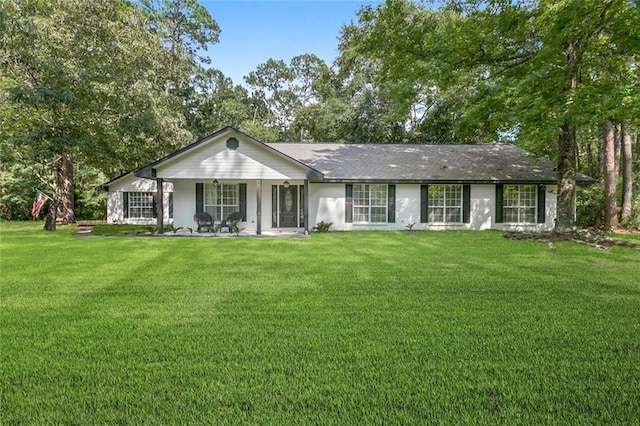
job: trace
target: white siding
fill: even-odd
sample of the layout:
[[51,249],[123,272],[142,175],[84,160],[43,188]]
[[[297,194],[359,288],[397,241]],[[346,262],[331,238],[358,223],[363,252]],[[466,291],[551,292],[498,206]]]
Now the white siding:
[[195,181],[185,180],[174,181],[174,227],[194,228],[193,216],[195,213]]
[[395,223],[377,224],[361,224],[345,223],[345,184],[334,183],[330,184],[311,184],[310,186],[311,192],[309,197],[310,221],[309,225],[312,229],[318,222],[333,223],[330,230],[405,230],[408,223],[420,224],[420,185],[396,185],[396,218]]
[[[110,183],[107,200],[107,223],[115,224],[119,223],[124,224],[156,224],[157,222],[155,218],[148,219],[124,218],[123,205],[123,192],[156,192],[157,185],[155,180],[135,177],[132,172],[115,181]],[[169,193],[173,192],[173,184],[169,182],[164,182],[163,187],[164,195],[164,224],[170,223],[169,212]]]
[[265,147],[259,146],[252,142],[240,139],[238,148],[234,150],[227,148],[226,139],[230,136],[226,134],[219,139],[204,143],[200,146],[192,149],[158,166],[155,176],[170,179],[240,179],[244,180],[267,179],[281,180],[306,179],[306,169],[292,160],[285,159],[271,152]]
[[470,223],[447,224],[429,223],[420,223],[420,184],[396,184],[396,219],[395,223],[364,225],[345,223],[345,184],[312,184],[310,188],[310,229],[321,221],[333,223],[331,230],[341,231],[348,230],[405,230],[407,224],[414,223],[413,230],[484,230],[488,229],[540,231],[553,229],[556,207],[555,186],[548,186],[545,199],[546,221],[542,224],[495,224],[495,185],[488,184],[470,185]]
[[345,224],[345,184],[321,184],[311,183],[309,194],[309,226],[311,230],[318,222],[333,223],[331,230],[342,230],[351,229],[351,224]]
[[468,224],[468,229],[481,230],[491,229],[495,210],[495,185],[471,185],[470,188],[471,194],[470,223]]
[[[396,223],[368,225],[345,223],[345,184],[335,183],[310,183],[309,188],[309,230],[321,221],[333,223],[331,230],[341,231],[348,230],[405,230],[407,224],[414,223],[414,230],[442,230],[459,229],[482,230],[486,229],[540,231],[553,229],[556,209],[556,197],[557,187],[548,185],[545,198],[546,222],[542,224],[495,224],[495,185],[471,185],[471,211],[470,224],[438,224],[420,223],[420,184],[396,184]],[[196,183],[210,183],[207,179],[177,179],[173,182],[164,182],[165,224],[173,223],[175,227],[194,228],[193,216],[195,212],[195,191]],[[123,219],[123,191],[156,192],[156,180],[136,178],[132,173],[110,184],[107,205],[107,223],[156,224],[156,219]],[[245,232],[254,234],[257,229],[257,191],[258,179],[218,179],[222,183],[247,183],[247,220],[239,225]],[[283,179],[266,179],[262,181],[261,230],[269,232],[272,228],[272,185],[282,185]],[[173,192],[174,218],[169,220],[169,192]],[[290,179],[291,185],[303,185],[304,179]]]
[[400,229],[404,230],[408,224],[412,223],[416,225],[420,223],[420,188],[418,184],[416,192],[416,185],[400,185],[399,183],[396,187],[396,224],[389,224],[390,229]]

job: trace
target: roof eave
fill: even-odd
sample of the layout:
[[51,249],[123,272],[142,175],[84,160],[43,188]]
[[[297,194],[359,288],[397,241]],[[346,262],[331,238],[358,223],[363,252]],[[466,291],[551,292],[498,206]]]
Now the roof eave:
[[319,180],[310,180],[311,183],[375,183],[408,184],[534,184],[557,185],[557,181],[552,179],[493,179],[476,180],[462,179],[396,179],[374,178],[326,178]]

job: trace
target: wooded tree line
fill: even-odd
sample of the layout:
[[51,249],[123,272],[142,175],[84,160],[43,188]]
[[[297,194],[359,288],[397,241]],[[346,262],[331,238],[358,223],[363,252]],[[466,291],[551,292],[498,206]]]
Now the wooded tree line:
[[58,211],[63,222],[72,222],[77,217],[101,216],[101,200],[92,189],[98,184],[155,159],[229,124],[263,141],[355,142],[362,143],[513,143],[558,162],[558,230],[565,231],[574,227],[575,173],[583,172],[600,180],[581,194],[578,209],[583,225],[639,227],[640,223],[639,179],[640,175],[640,91],[637,66],[640,47],[640,13],[637,0],[451,0],[434,10],[429,3],[395,0],[361,8],[355,22],[344,26],[339,36],[339,57],[329,65],[313,54],[302,54],[288,62],[271,58],[245,77],[244,86],[235,84],[200,53],[217,40],[221,29],[207,10],[193,0],[96,1],[79,0],[7,0],[0,7],[0,79],[1,217],[18,219],[27,215],[34,187],[42,188],[59,200]]

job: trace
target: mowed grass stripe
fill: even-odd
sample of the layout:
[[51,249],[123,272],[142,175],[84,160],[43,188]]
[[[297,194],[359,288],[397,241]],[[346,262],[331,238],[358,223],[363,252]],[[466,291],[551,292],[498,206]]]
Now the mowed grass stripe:
[[38,224],[2,223],[0,240],[1,292],[1,401],[3,423],[170,423],[261,424],[306,423],[339,424],[473,423],[496,424],[564,423],[576,424],[635,423],[640,416],[640,258],[637,251],[618,249],[603,251],[563,242],[553,252],[537,241],[506,241],[499,232],[334,233],[313,235],[309,240],[164,238],[77,238],[69,227],[52,234],[41,231]]

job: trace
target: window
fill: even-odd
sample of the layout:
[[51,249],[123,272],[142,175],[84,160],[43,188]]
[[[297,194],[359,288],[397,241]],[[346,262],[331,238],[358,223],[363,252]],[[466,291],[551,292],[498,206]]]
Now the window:
[[438,222],[447,223],[462,223],[463,219],[462,209],[463,199],[463,192],[462,185],[428,185],[428,221],[438,223]]
[[388,201],[387,190],[388,188],[386,184],[353,184],[353,223],[387,223],[387,211]]
[[151,218],[155,217],[154,212],[154,193],[150,192],[127,192],[127,212],[128,218]]
[[204,184],[204,211],[212,215],[215,219],[222,220],[228,217],[229,214],[240,210],[239,193],[239,184],[220,184],[216,185],[212,184]]
[[504,185],[503,192],[503,221],[507,223],[535,223],[537,218],[536,213],[536,203],[537,185]]
[[420,189],[420,223],[444,223],[459,224],[471,222],[471,185],[449,184],[421,184]]

